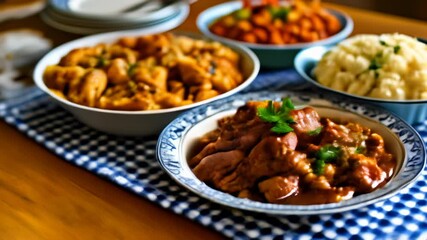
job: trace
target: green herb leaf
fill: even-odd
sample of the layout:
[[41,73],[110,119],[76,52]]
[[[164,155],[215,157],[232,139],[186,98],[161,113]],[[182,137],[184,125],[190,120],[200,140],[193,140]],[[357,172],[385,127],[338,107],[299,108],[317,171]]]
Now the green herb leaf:
[[273,19],[281,19],[286,20],[288,15],[290,11],[290,8],[287,8],[279,6],[270,6],[268,9]]
[[[398,53],[401,48],[399,45],[395,45],[397,46],[393,46],[393,52],[396,54]],[[385,41],[381,40],[380,39],[380,44],[387,47],[392,47],[392,46],[386,43]]]
[[318,175],[319,175],[323,174],[325,165],[327,163],[335,162],[341,155],[342,151],[340,147],[336,147],[328,144],[321,147],[319,151],[317,152],[315,162],[314,160],[313,167],[313,172]]
[[366,149],[364,147],[360,146],[356,148],[354,152],[356,154],[360,154],[364,152],[365,152]]
[[103,56],[99,56],[98,59],[98,63],[97,61],[96,67],[101,68],[102,68],[106,66],[107,66],[108,63],[107,58],[106,60]]
[[381,68],[382,66],[382,64],[381,64],[379,59],[376,56],[375,58],[371,60],[370,64],[368,69],[371,70],[376,70]]
[[269,100],[268,105],[266,108],[258,108],[257,111],[258,116],[264,121],[274,123],[274,122],[278,122],[280,120],[280,116],[277,115],[273,105],[273,102]]
[[247,8],[241,8],[243,9],[236,10],[233,14],[236,19],[241,20],[245,20],[250,18],[252,13],[251,14],[251,9]]
[[381,45],[385,46],[389,46],[385,41],[381,40],[379,41]]
[[271,131],[275,132],[276,133],[285,133],[292,132],[293,130],[293,128],[289,126],[289,124],[288,123],[279,121],[280,122],[277,122],[275,126],[272,129],[271,127]]
[[127,72],[129,76],[133,76],[135,73],[135,71],[137,64],[131,64],[129,67],[129,68]]
[[376,71],[374,74],[375,79],[378,79],[379,77],[379,73]]
[[324,174],[324,170],[325,166],[326,165],[324,161],[317,159],[316,159],[314,163],[313,170],[313,172],[317,175],[322,175]]
[[323,128],[321,125],[320,127],[319,127],[314,130],[313,130],[306,133],[310,136],[316,136],[320,134]]
[[292,102],[288,97],[282,100],[281,107],[277,109],[274,104],[273,101],[269,101],[267,107],[261,107],[257,108],[257,114],[260,119],[266,122],[273,123],[276,125],[270,130],[276,133],[287,133],[293,131],[293,128],[289,124],[295,123],[289,113],[295,108]]
[[282,100],[282,103],[280,111],[285,114],[288,115],[290,111],[295,109],[295,107],[290,98],[286,98]]
[[383,57],[383,53],[382,52],[378,52],[380,53],[377,53],[373,59],[372,59],[368,68],[368,70],[376,70],[382,67],[383,60],[382,55]]
[[402,48],[398,45],[397,45],[393,47],[393,50],[396,55],[400,50]]
[[138,87],[136,83],[133,81],[128,81],[128,85],[130,90],[132,93],[136,93],[138,91]]
[[321,159],[328,163],[328,162],[332,162],[336,160],[340,156],[341,152],[341,148],[339,147],[335,147],[331,145],[326,145],[322,147],[321,147],[317,154],[317,158],[320,159]]

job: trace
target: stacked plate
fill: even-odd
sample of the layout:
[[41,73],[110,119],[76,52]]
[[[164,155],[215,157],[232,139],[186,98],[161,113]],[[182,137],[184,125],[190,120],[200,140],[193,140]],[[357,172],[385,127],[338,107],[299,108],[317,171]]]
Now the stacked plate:
[[102,1],[96,0],[49,0],[45,9],[41,14],[42,19],[49,25],[58,29],[72,33],[83,34],[90,34],[120,30],[151,27],[162,28],[163,31],[169,30],[181,24],[187,18],[189,11],[189,3],[185,0],[106,0]]

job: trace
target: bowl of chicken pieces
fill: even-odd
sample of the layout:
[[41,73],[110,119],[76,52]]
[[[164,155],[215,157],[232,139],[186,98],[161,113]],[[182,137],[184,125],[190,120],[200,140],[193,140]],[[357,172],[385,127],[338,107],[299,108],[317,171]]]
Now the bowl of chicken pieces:
[[78,120],[91,127],[110,134],[134,136],[145,136],[158,134],[166,125],[180,113],[191,108],[232,95],[248,86],[255,78],[259,70],[259,62],[256,56],[247,48],[230,43],[224,44],[217,41],[212,41],[193,33],[161,33],[155,34],[141,30],[134,30],[94,35],[69,42],[56,48],[43,57],[38,63],[34,72],[34,79],[37,86],[61,106],[73,114]]
[[396,116],[384,110],[349,102],[339,98],[317,94],[286,92],[260,92],[233,96],[192,110],[183,114],[168,125],[160,135],[157,145],[157,158],[164,170],[177,182],[200,196],[229,207],[258,212],[282,215],[292,214],[299,215],[336,213],[362,207],[391,197],[416,179],[422,171],[426,161],[424,144],[417,132],[408,124]]

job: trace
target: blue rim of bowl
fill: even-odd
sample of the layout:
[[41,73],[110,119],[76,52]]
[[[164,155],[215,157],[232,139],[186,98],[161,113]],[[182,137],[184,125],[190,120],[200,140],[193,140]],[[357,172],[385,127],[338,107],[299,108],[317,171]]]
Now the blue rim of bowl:
[[350,35],[354,27],[354,23],[351,17],[345,13],[340,11],[329,9],[325,9],[329,12],[335,15],[335,16],[339,16],[345,19],[344,26],[339,32],[325,39],[313,42],[307,43],[301,43],[280,45],[266,44],[254,44],[236,40],[220,36],[213,33],[209,30],[209,26],[218,18],[213,19],[209,16],[212,14],[219,17],[223,16],[235,10],[242,8],[241,0],[219,4],[205,10],[198,15],[196,22],[197,28],[203,33],[211,38],[218,39],[244,45],[248,47],[253,49],[268,50],[272,50],[301,49],[319,45],[327,45],[332,44],[338,39],[343,39],[349,35]]
[[[241,94],[213,102],[207,105],[195,108],[180,115],[165,128],[160,135],[156,147],[156,158],[163,170],[180,185],[198,195],[211,201],[228,207],[256,212],[280,215],[299,215],[328,214],[352,210],[385,200],[395,195],[415,181],[421,174],[426,165],[426,151],[424,143],[418,132],[411,126],[396,115],[383,109],[350,102],[339,96],[333,97],[319,93],[301,93],[284,91],[280,92],[267,92]],[[400,169],[390,181],[383,187],[373,192],[357,196],[351,199],[337,203],[313,205],[284,205],[258,202],[246,199],[238,198],[226,193],[214,189],[197,179],[189,169],[188,164],[183,165],[179,159],[183,154],[181,149],[183,138],[195,124],[216,114],[236,108],[248,100],[272,99],[277,100],[285,96],[289,96],[300,102],[308,102],[311,98],[323,100],[332,103],[333,107],[337,107],[361,115],[370,115],[366,118],[379,122],[387,127],[390,131],[394,132],[403,144],[406,151],[406,157],[403,161]]]
[[[260,62],[256,55],[247,47],[233,43],[219,41],[210,39],[200,34],[194,33],[181,33],[183,35],[188,34],[192,37],[209,41],[217,41],[248,56],[252,61],[254,68],[249,76],[246,77],[245,81],[235,88],[219,95],[202,101],[178,107],[164,109],[152,110],[130,111],[112,110],[90,107],[78,104],[62,98],[58,96],[48,89],[43,80],[43,72],[48,65],[47,62],[51,54],[59,51],[60,52],[66,49],[69,51],[76,47],[68,47],[88,41],[92,43],[84,46],[93,45],[100,42],[114,41],[123,36],[135,36],[155,34],[159,32],[154,25],[151,29],[117,31],[115,32],[102,33],[88,36],[65,43],[53,49],[42,58],[36,65],[33,72],[33,79],[38,88],[60,103],[74,107],[83,110],[108,114],[135,115],[143,115],[168,113],[187,110],[207,103],[213,101],[228,97],[241,91],[250,85],[254,81],[258,74],[260,69]],[[105,40],[97,41],[100,38]],[[177,32],[178,36],[180,33]]]
[[[296,70],[304,79],[318,87],[322,89],[352,98],[367,101],[379,103],[412,104],[423,104],[427,103],[427,99],[425,100],[401,100],[383,99],[351,94],[346,92],[330,88],[321,84],[312,76],[312,72],[315,66],[319,61],[321,57],[317,60],[311,63],[314,63],[314,65],[308,69],[309,73],[303,69],[304,64],[300,64],[304,58],[307,53],[317,50],[323,52],[323,54],[332,49],[337,45],[332,46],[315,46],[299,51],[294,60],[294,65]],[[418,38],[419,41],[427,44],[427,40],[420,38]]]

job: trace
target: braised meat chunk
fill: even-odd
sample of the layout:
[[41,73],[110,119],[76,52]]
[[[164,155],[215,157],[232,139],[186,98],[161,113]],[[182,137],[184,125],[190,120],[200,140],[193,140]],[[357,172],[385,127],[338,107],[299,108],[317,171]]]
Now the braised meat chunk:
[[299,181],[299,177],[297,176],[281,177],[283,176],[276,176],[269,179],[263,181],[258,184],[259,189],[261,193],[263,193],[268,202],[275,203],[290,196],[297,194]]
[[[305,156],[295,156],[293,149],[291,147],[296,147],[296,135],[293,133],[289,133],[282,137],[273,136],[265,137],[250,151],[248,157],[245,158],[237,168],[237,169],[227,176],[222,179],[216,186],[220,189],[229,192],[235,192],[240,191],[251,186],[260,178],[273,176],[282,172],[291,171],[294,167],[298,165],[300,160],[305,158]],[[293,161],[288,161],[282,158],[293,158]]]
[[189,165],[198,178],[214,188],[243,198],[279,204],[321,204],[337,202],[351,198],[356,195],[367,193],[373,191],[387,183],[393,174],[396,162],[392,154],[387,152],[382,137],[368,128],[354,122],[336,122],[332,119],[320,117],[314,107],[295,108],[289,99],[284,99],[282,103],[267,101],[252,101],[239,108],[235,114],[219,120],[217,129],[202,137],[195,153],[189,160]]

